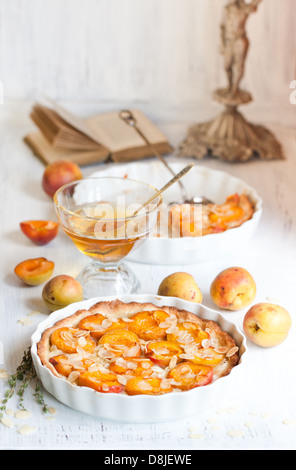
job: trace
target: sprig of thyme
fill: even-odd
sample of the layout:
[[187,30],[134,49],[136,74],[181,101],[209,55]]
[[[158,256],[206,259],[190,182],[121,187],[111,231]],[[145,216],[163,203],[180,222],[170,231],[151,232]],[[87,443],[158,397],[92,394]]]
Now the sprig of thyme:
[[[47,413],[49,409],[44,400],[42,385],[36,373],[33,363],[30,351],[30,348],[24,351],[22,360],[20,364],[16,369],[16,373],[9,376],[8,380],[8,384],[9,388],[6,391],[0,407],[0,420],[3,416],[3,413],[6,409],[7,403],[12,397],[16,392],[19,398],[19,403],[18,405],[19,409],[25,410],[24,401],[24,397],[25,391],[30,383],[33,381],[35,382],[35,390],[33,394],[37,401],[42,407],[43,412]],[[17,390],[17,388],[18,381],[22,382]]]

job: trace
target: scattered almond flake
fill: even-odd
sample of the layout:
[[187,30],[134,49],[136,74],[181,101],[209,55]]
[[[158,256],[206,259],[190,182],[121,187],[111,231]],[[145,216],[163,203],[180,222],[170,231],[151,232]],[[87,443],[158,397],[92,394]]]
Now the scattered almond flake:
[[196,433],[191,432],[188,437],[192,439],[204,439],[204,435]]
[[161,389],[165,389],[171,386],[171,381],[168,379],[162,378],[160,386]]
[[30,417],[31,417],[32,413],[30,411],[24,410],[19,410],[14,413],[14,417],[17,419],[26,419]]
[[222,354],[226,353],[227,352],[227,348],[225,347],[218,347],[214,348],[215,352]]
[[211,430],[215,431],[216,430],[220,429],[220,426],[218,425],[213,425],[212,427],[211,425]]
[[132,322],[133,320],[131,318],[125,317],[121,319],[125,322]]
[[172,325],[168,328],[166,329],[166,333],[169,334],[177,334],[179,330],[178,331],[178,327],[173,324],[174,325]]
[[209,334],[211,337],[212,332],[210,328],[205,328],[205,332]]
[[34,323],[30,318],[26,317],[24,318],[19,319],[17,323],[21,324],[23,326],[29,326],[33,324]]
[[254,411],[250,411],[249,414],[253,416],[257,416],[259,413]]
[[171,323],[166,321],[162,322],[160,322],[158,326],[161,328],[169,328],[171,325]]
[[244,433],[242,431],[238,430],[230,430],[232,431],[228,431],[227,434],[228,436],[233,438],[238,437],[244,437]]
[[160,366],[154,365],[156,366],[152,366],[151,369],[152,371],[157,373],[161,373],[163,370]]
[[209,423],[216,423],[217,421],[217,419],[215,418],[210,418],[206,421]]
[[52,407],[49,407],[48,410],[51,415],[55,415],[57,412],[56,408]]
[[79,337],[78,339],[78,343],[81,348],[82,346],[82,348],[86,346],[87,342],[85,338],[86,337]]
[[46,415],[45,420],[50,421],[54,421],[56,418],[53,416],[47,416]]
[[7,427],[12,428],[14,425],[12,421],[9,417],[3,416],[5,417],[2,417],[1,421],[0,421],[3,425]]
[[245,426],[248,428],[250,428],[254,427],[254,424],[251,422],[245,422]]
[[267,412],[266,413],[262,413],[261,416],[261,418],[266,419],[269,417],[270,417],[271,413]]
[[112,325],[112,321],[111,320],[106,318],[106,320],[105,318],[102,322],[102,326],[105,328],[107,328],[111,326]]
[[11,409],[6,409],[5,412],[8,416],[13,416],[14,415],[14,411]]
[[226,353],[226,357],[230,357],[234,355],[239,349],[236,345],[235,347],[234,347],[227,351],[229,352]]
[[140,345],[138,344],[129,349],[127,348],[125,348],[125,351],[123,355],[126,357],[133,357],[137,356],[140,350]]
[[102,349],[98,352],[98,356],[103,359],[111,359],[115,357],[115,353],[111,351],[109,351],[106,349]]
[[149,369],[150,367],[150,363],[143,360],[141,363],[141,367],[144,369]]
[[126,384],[128,380],[125,376],[121,375],[118,374],[117,377],[118,382],[123,385],[127,385]]
[[128,363],[127,361],[127,366],[128,368],[133,370],[137,368],[137,364],[135,362],[131,361],[129,361]]
[[177,362],[178,359],[176,355],[172,357],[169,364],[169,368],[174,368],[176,366]]
[[296,420],[294,419],[286,418],[288,419],[285,419],[281,422],[285,425],[289,425],[288,426],[294,425],[296,424]]
[[69,382],[74,382],[80,375],[81,374],[77,371],[73,371],[69,374],[68,378]]
[[0,379],[8,379],[9,377],[9,376],[8,372],[4,369],[0,369]]
[[227,410],[226,408],[221,408],[217,410],[216,409],[216,414],[222,414],[228,411]]
[[27,316],[29,317],[37,315],[41,315],[43,313],[39,311],[32,311],[28,313]]
[[23,435],[27,435],[37,431],[38,430],[34,427],[27,425],[22,425],[24,426],[19,427],[17,431],[19,433]]
[[109,386],[107,384],[103,383],[102,388],[103,391],[107,392],[109,390]]
[[211,343],[212,342],[208,339],[203,339],[205,340],[202,340],[201,344],[203,348],[207,348],[210,347]]

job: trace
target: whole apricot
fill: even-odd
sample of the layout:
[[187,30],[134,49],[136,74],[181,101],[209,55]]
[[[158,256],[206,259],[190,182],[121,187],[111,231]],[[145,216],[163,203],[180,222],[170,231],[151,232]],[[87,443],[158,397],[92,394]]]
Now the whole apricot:
[[54,193],[63,185],[83,178],[82,173],[79,166],[71,161],[64,160],[60,160],[48,165],[45,169],[42,179],[42,186],[45,192],[51,197],[53,197]]
[[177,297],[185,300],[194,302],[201,303],[203,298],[202,294],[194,278],[191,274],[184,272],[177,272],[165,277],[159,286],[158,291],[158,295],[164,296],[168,296]]
[[42,298],[46,306],[52,311],[65,307],[71,303],[78,302],[83,300],[83,290],[81,284],[77,280],[70,276],[66,275],[57,275],[47,282],[44,287],[42,293]]
[[39,257],[41,258],[36,258],[24,260],[15,267],[14,271],[17,276],[26,284],[31,286],[35,286],[40,285],[47,281],[52,275],[54,268],[54,262],[50,261],[43,257]]
[[256,284],[252,276],[246,269],[239,267],[231,267],[222,271],[216,276],[211,285],[210,290],[211,297],[214,303],[220,308],[234,311],[242,309],[252,303],[256,295]]
[[259,303],[254,305],[249,309],[244,318],[243,326],[246,336],[254,343],[262,347],[272,347],[277,345],[284,341],[288,335],[292,322],[291,317],[288,311],[279,305],[268,303]]

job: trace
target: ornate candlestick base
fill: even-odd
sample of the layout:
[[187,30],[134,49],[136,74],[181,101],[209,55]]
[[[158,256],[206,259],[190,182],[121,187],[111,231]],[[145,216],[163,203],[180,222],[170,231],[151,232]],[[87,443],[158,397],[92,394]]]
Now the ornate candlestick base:
[[256,158],[266,160],[285,159],[280,144],[269,130],[262,126],[249,123],[237,109],[239,105],[246,104],[253,100],[251,94],[243,90],[238,90],[235,94],[228,91],[228,89],[219,89],[214,92],[214,99],[225,106],[225,111],[213,120],[204,123],[193,125],[188,131],[187,137],[180,147],[179,152],[179,156],[195,157],[200,159],[206,156],[212,156],[230,162],[241,162]]

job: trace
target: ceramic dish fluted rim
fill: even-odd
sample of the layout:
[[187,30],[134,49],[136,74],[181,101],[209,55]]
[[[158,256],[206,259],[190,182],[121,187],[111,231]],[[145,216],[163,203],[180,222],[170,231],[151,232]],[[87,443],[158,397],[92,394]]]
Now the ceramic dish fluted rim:
[[[62,396],[54,396],[57,400],[77,410],[69,396],[73,393],[77,396],[81,389],[89,398],[90,407],[85,413],[96,416],[93,409],[91,409],[91,403],[95,403],[101,400],[106,400],[117,405],[120,404],[125,407],[129,407],[133,416],[132,405],[139,402],[143,405],[143,416],[136,416],[130,421],[153,422],[157,421],[156,416],[147,416],[145,409],[145,404],[158,404],[158,409],[160,404],[169,401],[175,403],[186,398],[189,402],[193,402],[201,393],[205,389],[212,392],[215,389],[219,389],[222,384],[235,378],[245,362],[247,351],[246,339],[244,335],[236,325],[225,317],[223,314],[202,304],[194,303],[173,297],[166,297],[149,294],[137,294],[133,295],[125,295],[102,297],[98,297],[71,304],[64,308],[50,314],[47,319],[38,324],[37,328],[31,337],[31,353],[36,372],[42,383],[45,376],[53,386],[57,385],[62,386]],[[122,394],[112,393],[101,393],[87,387],[82,387],[72,384],[64,378],[55,376],[47,367],[42,364],[37,352],[37,344],[41,338],[43,332],[48,328],[52,326],[59,320],[71,315],[80,309],[88,309],[97,302],[115,300],[115,298],[124,302],[151,302],[158,306],[173,306],[177,308],[186,310],[196,314],[202,318],[207,318],[218,322],[223,330],[227,331],[234,337],[239,347],[239,353],[240,357],[239,362],[231,371],[229,375],[219,378],[214,382],[206,386],[193,389],[188,391],[176,392],[160,395],[142,395],[130,396]],[[118,421],[129,421],[118,413]],[[170,419],[168,412],[168,416],[162,419],[165,420]],[[171,396],[174,395],[173,401]]]

